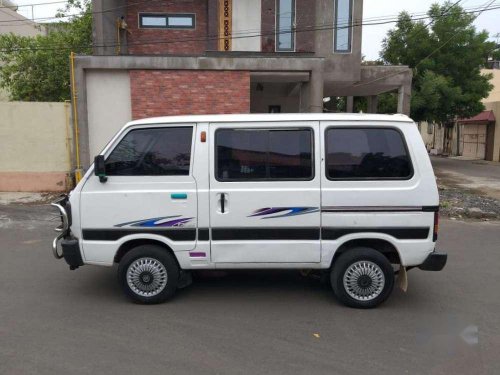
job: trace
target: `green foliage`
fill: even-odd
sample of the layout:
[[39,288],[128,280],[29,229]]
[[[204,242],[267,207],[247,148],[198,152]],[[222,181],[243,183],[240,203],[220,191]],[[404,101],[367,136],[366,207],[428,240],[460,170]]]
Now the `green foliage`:
[[385,64],[407,65],[413,69],[411,115],[414,120],[442,123],[453,121],[456,117],[463,118],[474,116],[485,108],[480,101],[487,96],[492,87],[489,82],[491,75],[481,75],[480,69],[486,66],[487,59],[495,54],[495,43],[488,40],[489,34],[485,31],[478,32],[473,25],[475,15],[467,13],[460,7],[447,2],[441,5],[433,4],[428,13],[432,23],[429,27],[421,21],[413,21],[407,12],[401,13],[395,28],[389,31],[384,41],[381,56]]
[[58,18],[77,12],[77,15],[71,16],[68,21],[60,22],[47,25],[47,35],[40,35],[33,37],[20,36],[12,34],[0,35],[0,87],[9,90],[11,100],[22,101],[63,101],[70,98],[70,79],[69,56],[71,51],[80,54],[91,54],[92,32],[92,23],[91,4],[89,0],[70,0],[64,9],[58,13]]
[[397,112],[398,95],[397,92],[387,92],[379,95],[378,96],[378,102],[377,113],[387,113],[392,114]]

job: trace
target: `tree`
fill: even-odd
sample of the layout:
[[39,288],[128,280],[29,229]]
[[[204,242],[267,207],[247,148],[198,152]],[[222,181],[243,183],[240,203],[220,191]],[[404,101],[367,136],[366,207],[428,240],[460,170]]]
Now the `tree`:
[[77,12],[77,14],[69,17],[69,21],[58,22],[47,25],[48,35],[40,35],[33,37],[20,36],[12,34],[0,35],[0,87],[9,90],[11,100],[24,101],[63,101],[70,98],[70,82],[69,55],[71,51],[81,54],[92,54],[92,23],[91,2],[87,0],[70,0],[64,9],[59,12],[57,16],[62,18]]
[[481,74],[481,68],[485,67],[488,59],[493,55],[496,47],[494,42],[488,41],[489,36],[486,31],[477,32],[473,25],[476,15],[465,12],[460,6],[453,6],[449,1],[441,5],[433,4],[428,13],[430,20],[430,26],[421,21],[413,21],[408,13],[402,12],[394,29],[389,31],[383,42],[381,57],[385,64],[406,65],[413,69],[411,115],[414,120],[441,123],[451,123],[456,117],[463,118],[471,117],[485,109],[481,100],[486,97],[493,87],[489,82],[491,75]]

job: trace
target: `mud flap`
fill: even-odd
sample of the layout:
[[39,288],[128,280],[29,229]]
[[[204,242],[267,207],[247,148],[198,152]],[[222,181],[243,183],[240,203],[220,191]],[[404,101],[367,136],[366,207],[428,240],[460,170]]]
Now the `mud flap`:
[[405,267],[401,265],[398,274],[398,284],[399,288],[405,292],[407,291],[408,285],[407,271]]
[[177,288],[180,289],[186,288],[187,287],[192,284],[192,276],[191,272],[182,270],[180,272],[178,284]]

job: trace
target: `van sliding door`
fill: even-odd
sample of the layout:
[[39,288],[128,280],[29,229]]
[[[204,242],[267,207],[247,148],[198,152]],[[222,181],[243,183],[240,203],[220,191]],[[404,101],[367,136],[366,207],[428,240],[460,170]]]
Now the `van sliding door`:
[[319,122],[303,122],[238,123],[210,124],[210,210],[212,262],[220,263],[320,263],[320,209],[319,136]]

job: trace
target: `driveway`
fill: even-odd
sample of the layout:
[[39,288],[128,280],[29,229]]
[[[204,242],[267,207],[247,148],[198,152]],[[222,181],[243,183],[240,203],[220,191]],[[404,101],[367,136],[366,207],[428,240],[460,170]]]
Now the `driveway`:
[[438,247],[449,252],[449,263],[442,272],[409,271],[409,292],[396,290],[386,303],[374,310],[355,310],[344,307],[335,301],[329,287],[312,278],[304,278],[294,271],[239,272],[199,276],[193,285],[179,292],[171,302],[154,306],[134,305],[123,297],[116,281],[116,269],[85,266],[71,272],[63,261],[54,260],[50,252],[50,242],[54,235],[46,206],[0,206],[0,374],[174,374],[292,374],[296,373],[331,374],[497,374],[500,348],[500,301],[498,297],[500,223],[442,221]]
[[500,200],[500,163],[477,160],[465,160],[450,158],[432,156],[431,161],[437,176],[445,180],[447,183],[464,188],[474,190]]

